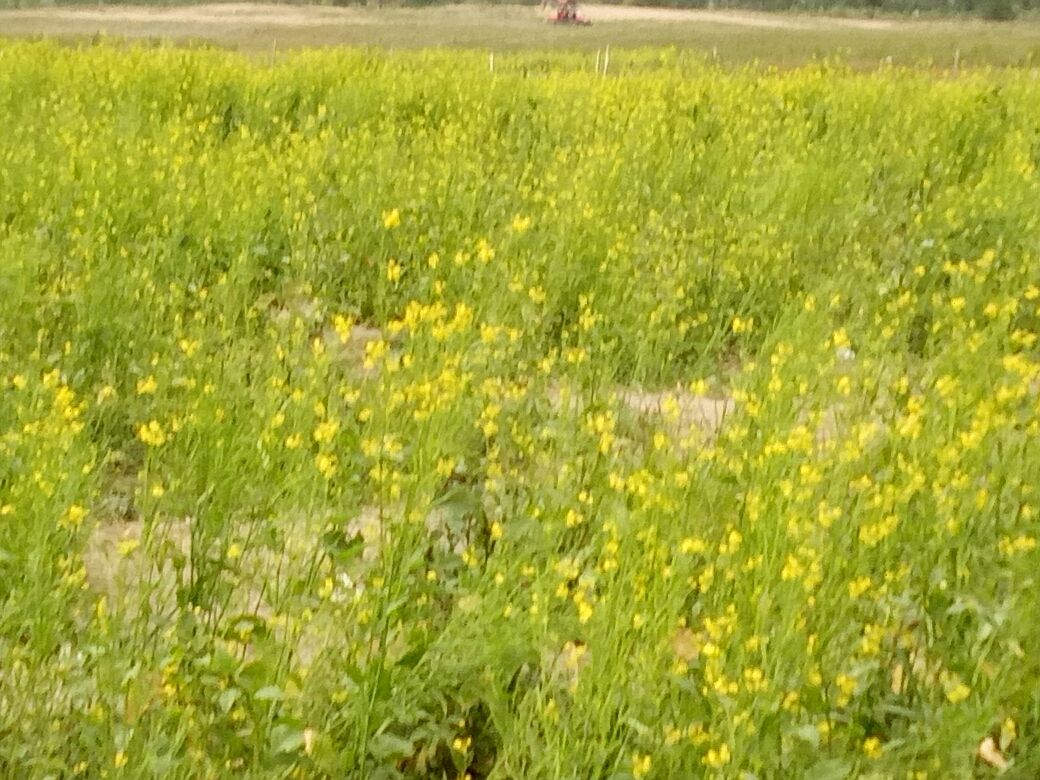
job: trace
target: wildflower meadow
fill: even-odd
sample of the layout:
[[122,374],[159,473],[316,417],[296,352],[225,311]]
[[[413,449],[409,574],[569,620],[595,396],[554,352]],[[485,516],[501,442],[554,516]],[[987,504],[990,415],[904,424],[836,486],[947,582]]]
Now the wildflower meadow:
[[613,52],[607,76],[578,54],[439,52],[314,51],[268,59],[202,49],[0,42],[0,776],[7,778],[809,778],[1040,777],[1040,443],[1040,82],[1028,70],[940,72],[882,67],[866,74],[826,62],[791,70],[725,69],[675,51]]

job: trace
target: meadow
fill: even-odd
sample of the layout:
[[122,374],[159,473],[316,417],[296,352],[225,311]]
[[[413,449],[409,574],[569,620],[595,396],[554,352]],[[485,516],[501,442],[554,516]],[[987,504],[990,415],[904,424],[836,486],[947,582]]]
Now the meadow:
[[1040,618],[1037,611],[1040,397],[1040,82],[1025,70],[934,73],[892,67],[861,74],[832,63],[787,70],[724,69],[673,51],[616,52],[605,77],[580,53],[486,53],[313,51],[267,63],[220,51],[1,42],[0,67],[0,776],[16,778],[850,778],[1037,777],[1040,773]]

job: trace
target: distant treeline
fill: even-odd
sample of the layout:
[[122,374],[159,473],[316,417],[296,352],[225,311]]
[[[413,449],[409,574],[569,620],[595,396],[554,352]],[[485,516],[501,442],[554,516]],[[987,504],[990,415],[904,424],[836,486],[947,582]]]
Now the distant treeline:
[[[843,11],[936,16],[951,15],[968,15],[993,20],[1012,20],[1021,12],[1040,8],[1040,0],[661,0],[657,2],[622,2],[618,4],[686,8],[707,8],[830,13]],[[460,0],[314,0],[314,4],[345,6],[376,6],[383,7],[436,5]],[[95,5],[94,0],[0,0],[0,8],[25,8],[61,5]],[[105,0],[108,5],[179,5],[198,4],[214,0]],[[478,0],[489,4],[523,3],[536,5],[538,0]]]

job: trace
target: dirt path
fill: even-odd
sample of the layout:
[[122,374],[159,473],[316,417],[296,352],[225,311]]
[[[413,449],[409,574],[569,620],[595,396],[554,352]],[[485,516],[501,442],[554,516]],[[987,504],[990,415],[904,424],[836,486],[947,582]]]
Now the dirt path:
[[602,5],[584,5],[582,10],[592,21],[611,22],[634,22],[647,21],[681,23],[721,24],[768,29],[802,30],[807,29],[843,29],[886,30],[912,23],[908,21],[864,19],[854,19],[820,16],[794,16],[753,12],[694,9],[681,9]]
[[0,24],[4,19],[17,20],[64,21],[90,23],[166,23],[202,25],[316,27],[331,23],[364,23],[366,17],[372,19],[372,14],[351,9],[316,6],[299,6],[238,3],[172,7],[121,6],[41,8],[7,11],[0,11]]
[[[175,7],[106,6],[75,8],[41,8],[0,11],[0,34],[8,22],[81,23],[87,26],[103,24],[188,25],[210,28],[271,27],[307,28],[331,25],[366,25],[382,23],[396,17],[403,21],[428,12],[421,9],[338,8],[323,6],[297,6],[244,3],[230,3]],[[888,30],[913,23],[908,21],[781,15],[749,12],[600,5],[583,5],[582,12],[595,22],[644,22],[718,24],[767,29],[808,30],[835,29]],[[492,20],[497,14],[513,16],[524,11],[533,16],[537,14],[537,8],[501,6],[479,11]],[[472,14],[473,6],[440,6],[432,12]]]

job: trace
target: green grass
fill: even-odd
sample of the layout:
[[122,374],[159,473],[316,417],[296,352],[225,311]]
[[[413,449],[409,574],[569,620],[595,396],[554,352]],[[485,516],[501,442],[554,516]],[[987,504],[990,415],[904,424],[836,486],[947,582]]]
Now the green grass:
[[1040,437],[1040,84],[1028,71],[966,72],[953,79],[896,67],[868,74],[829,64],[773,73],[698,65],[675,51],[616,52],[607,77],[590,72],[585,53],[503,54],[490,74],[486,53],[309,51],[267,63],[227,52],[0,43],[0,563],[0,776],[16,778],[369,778],[984,777],[1040,775],[1040,621],[1037,617]]

